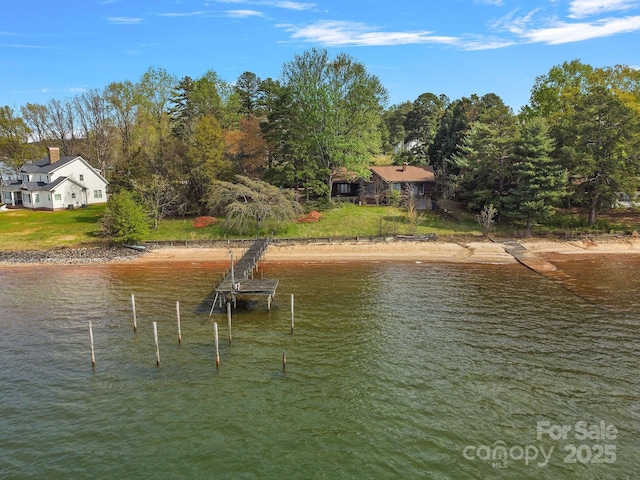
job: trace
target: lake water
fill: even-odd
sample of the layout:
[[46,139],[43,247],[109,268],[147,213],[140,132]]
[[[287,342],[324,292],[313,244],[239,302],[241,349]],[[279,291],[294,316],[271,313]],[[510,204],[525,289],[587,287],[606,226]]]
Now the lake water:
[[[263,297],[233,314],[233,343],[229,347],[226,314],[208,315],[212,285],[227,265],[196,262],[184,264],[14,267],[0,268],[0,478],[67,479],[71,478],[362,479],[432,478],[437,479],[613,479],[636,478],[640,469],[640,297],[640,257],[600,256],[569,263],[557,258],[563,273],[550,280],[519,266],[408,263],[264,264],[263,275],[281,280],[270,313]],[[212,322],[218,322],[220,334],[220,370],[216,370]],[[91,369],[88,321],[93,325],[97,369]],[[156,368],[152,323],[157,321],[161,364]],[[178,346],[175,302],[180,301],[183,342]],[[131,292],[136,295],[138,332],[132,329]],[[290,333],[290,296],[295,293],[295,333]],[[288,356],[286,369],[281,368],[283,351]]]

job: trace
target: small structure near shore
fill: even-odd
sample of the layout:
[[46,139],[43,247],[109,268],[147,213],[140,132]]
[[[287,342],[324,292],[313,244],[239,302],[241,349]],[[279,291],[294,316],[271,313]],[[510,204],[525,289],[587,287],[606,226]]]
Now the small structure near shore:
[[268,296],[268,309],[270,309],[272,300],[275,295],[278,284],[278,279],[259,279],[249,278],[257,267],[259,262],[264,255],[269,244],[269,239],[258,239],[251,246],[237,263],[234,264],[233,257],[233,253],[230,249],[231,261],[231,267],[220,282],[215,289],[216,294],[210,312],[210,316],[218,303],[221,310],[223,303],[232,302],[235,306],[238,295],[245,295]]

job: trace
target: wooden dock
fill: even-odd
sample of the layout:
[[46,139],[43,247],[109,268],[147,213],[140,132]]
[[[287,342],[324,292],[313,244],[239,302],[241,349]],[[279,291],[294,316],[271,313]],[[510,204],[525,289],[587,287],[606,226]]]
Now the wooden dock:
[[231,259],[231,267],[216,287],[215,290],[215,296],[210,314],[214,309],[218,301],[221,308],[223,303],[230,302],[235,303],[237,295],[260,295],[268,297],[268,305],[269,309],[279,283],[277,279],[259,279],[251,278],[259,263],[266,252],[269,244],[269,239],[257,239],[238,261],[234,263],[232,256]]

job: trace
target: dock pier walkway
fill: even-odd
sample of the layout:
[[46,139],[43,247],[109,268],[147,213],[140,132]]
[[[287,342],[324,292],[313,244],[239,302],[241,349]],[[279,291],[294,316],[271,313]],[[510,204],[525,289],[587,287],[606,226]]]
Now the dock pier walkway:
[[223,303],[232,301],[235,306],[237,295],[262,295],[268,297],[268,308],[270,309],[271,301],[275,295],[278,284],[278,279],[257,279],[251,278],[259,263],[265,254],[269,244],[269,239],[257,239],[238,261],[234,264],[232,251],[230,251],[231,255],[231,268],[226,273],[222,279],[215,288],[215,297],[211,309],[210,316],[219,300],[220,309]]

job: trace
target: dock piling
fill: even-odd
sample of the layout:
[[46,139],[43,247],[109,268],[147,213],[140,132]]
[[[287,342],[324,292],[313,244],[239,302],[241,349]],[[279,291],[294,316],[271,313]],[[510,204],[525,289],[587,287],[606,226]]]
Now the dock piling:
[[157,326],[157,322],[153,322],[153,328],[154,338],[156,357],[156,366],[159,367],[160,365],[159,345],[158,340]]
[[219,350],[218,331],[218,327],[217,322],[214,322],[214,338],[216,357],[216,368],[219,369],[220,361]]
[[133,293],[131,295],[131,299],[133,315],[133,325],[134,333],[137,333],[137,319],[136,312],[135,297]]
[[90,341],[91,359],[92,369],[94,369],[95,371],[96,364],[94,348],[94,341],[92,329],[92,323],[93,322],[89,321],[89,329]]
[[176,301],[176,312],[177,318],[178,338],[178,345],[181,345],[182,340],[181,329],[180,308],[179,301]]
[[294,294],[291,294],[291,324],[290,329],[292,335],[294,331]]
[[232,341],[232,318],[231,305],[229,302],[227,305],[227,312],[228,326],[229,344],[231,347]]

